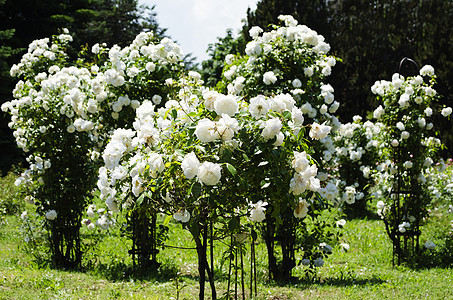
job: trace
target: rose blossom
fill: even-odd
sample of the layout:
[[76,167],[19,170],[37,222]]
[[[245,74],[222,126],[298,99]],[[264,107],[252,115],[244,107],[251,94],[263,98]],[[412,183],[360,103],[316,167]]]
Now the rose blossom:
[[319,124],[315,122],[311,125],[311,129],[309,133],[309,136],[313,139],[318,139],[318,140],[326,137],[329,133],[332,127],[330,126],[325,125],[326,122],[322,123],[324,124]]
[[198,171],[197,176],[200,181],[206,185],[215,185],[220,181],[221,175],[221,166],[218,164],[210,162],[203,162],[199,168]]
[[191,179],[195,177],[198,173],[198,170],[201,164],[200,163],[194,152],[190,152],[184,156],[181,166],[182,169],[186,178]]

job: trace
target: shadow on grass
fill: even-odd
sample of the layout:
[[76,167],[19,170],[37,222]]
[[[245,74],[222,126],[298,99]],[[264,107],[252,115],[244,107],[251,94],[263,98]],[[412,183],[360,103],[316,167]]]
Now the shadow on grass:
[[351,274],[347,273],[345,274],[341,273],[339,277],[315,278],[297,278],[293,277],[289,282],[276,281],[269,283],[272,285],[281,287],[284,286],[294,286],[296,285],[304,288],[308,288],[314,285],[341,286],[363,286],[378,285],[382,284],[386,281],[376,276],[372,276],[371,278],[356,278],[356,275]]
[[133,265],[119,261],[115,262],[111,262],[107,264],[99,264],[96,268],[95,274],[112,281],[121,281],[133,279],[134,280],[145,281],[166,282],[178,276],[178,269],[175,265],[161,264],[158,266],[151,266],[146,268],[142,268],[134,267]]

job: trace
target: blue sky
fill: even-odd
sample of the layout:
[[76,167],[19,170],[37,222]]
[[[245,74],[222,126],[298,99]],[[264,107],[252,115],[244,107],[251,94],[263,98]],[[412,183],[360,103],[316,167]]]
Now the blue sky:
[[185,53],[193,53],[197,58],[198,63],[208,58],[205,52],[209,44],[217,41],[217,37],[223,37],[227,29],[231,28],[235,34],[242,26],[241,20],[246,17],[247,8],[255,9],[258,0],[139,0],[139,4],[155,5],[155,11],[157,14],[157,19],[160,26],[168,29],[167,34],[179,43]]

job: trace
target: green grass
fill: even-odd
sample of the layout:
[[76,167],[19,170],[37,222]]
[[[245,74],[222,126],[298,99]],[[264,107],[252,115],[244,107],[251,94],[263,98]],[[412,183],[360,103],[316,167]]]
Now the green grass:
[[[21,230],[22,219],[0,210],[0,299],[178,299],[198,299],[198,279],[196,251],[166,247],[157,257],[162,266],[157,273],[147,273],[136,275],[132,271],[132,261],[127,252],[131,247],[131,242],[124,238],[103,234],[94,236],[87,229],[83,229],[83,240],[88,241],[98,241],[95,250],[88,251],[84,259],[85,270],[79,271],[64,271],[52,269],[38,262],[26,246]],[[293,274],[299,279],[284,285],[268,282],[268,276],[265,245],[261,242],[257,245],[257,263],[258,299],[453,299],[453,273],[451,269],[438,267],[424,268],[392,267],[392,248],[381,220],[351,220],[345,226],[342,241],[351,245],[347,252],[337,247],[314,278],[306,279],[302,267],[295,267]],[[448,236],[453,229],[451,222],[453,215],[440,210],[432,216],[421,236],[422,243],[430,238],[438,245],[440,249],[425,256],[426,261],[425,266],[446,266],[440,262],[452,261],[451,252],[440,251]],[[15,176],[11,174],[6,177],[1,178],[0,203],[18,215],[26,207],[20,195],[13,187]],[[225,245],[217,243],[214,252],[216,259],[215,269],[217,293],[220,297],[227,289],[228,266],[220,264],[222,253],[227,249]],[[180,224],[170,223],[170,231],[167,245],[187,247],[195,246],[188,231],[182,229]],[[246,299],[250,299],[249,290],[250,251],[244,255]],[[207,283],[206,296],[210,297],[210,289]]]
[[[91,270],[83,272],[70,272],[37,267],[31,255],[25,252],[19,230],[21,220],[13,216],[4,216],[0,228],[0,299],[165,299],[176,298],[178,285],[180,299],[197,299],[198,293],[196,254],[194,250],[166,249],[159,254],[159,259],[163,266],[159,274],[146,274],[140,277],[131,276],[128,272],[131,267],[131,259],[126,255],[128,244],[111,237],[104,237],[100,244],[98,256]],[[350,244],[349,252],[337,249],[320,270],[318,276],[311,282],[302,279],[283,286],[266,282],[267,274],[262,243],[258,248],[259,258],[258,299],[453,299],[453,272],[447,268],[436,268],[415,270],[405,267],[393,267],[391,263],[391,245],[379,220],[354,220],[346,223],[344,240]],[[193,246],[190,236],[175,223],[172,227],[171,243],[176,246],[180,245]],[[217,281],[218,295],[226,291],[226,279],[221,279]],[[220,266],[216,264],[217,274],[226,273],[226,266],[220,271]],[[222,246],[218,245],[216,257],[223,251]],[[248,254],[244,262],[248,271]],[[296,268],[293,274],[301,274],[301,270]],[[248,294],[248,275],[246,285],[246,293]],[[205,291],[209,296],[209,287]]]

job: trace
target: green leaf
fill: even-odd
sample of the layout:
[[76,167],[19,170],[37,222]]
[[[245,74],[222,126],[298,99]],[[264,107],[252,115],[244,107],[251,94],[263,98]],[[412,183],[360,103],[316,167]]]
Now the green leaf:
[[197,222],[191,222],[191,226],[189,228],[190,231],[194,237],[199,235],[200,231],[200,230],[199,226]]
[[171,220],[172,219],[172,215],[168,215],[165,219],[163,223],[164,226],[167,226]]
[[178,119],[177,118],[177,113],[176,109],[172,109],[171,113],[174,120]]
[[243,152],[243,157],[246,162],[249,162],[250,160],[250,158],[244,153]]
[[191,193],[194,198],[198,198],[201,194],[202,189],[202,185],[198,182],[194,182],[196,183],[193,183],[190,189],[191,191]]
[[230,173],[234,176],[235,176],[237,172],[236,168],[232,165],[228,163],[226,163],[227,168]]
[[200,145],[196,145],[195,148],[199,150],[203,153],[206,154],[206,150],[205,147],[204,147]]
[[136,201],[135,206],[140,206],[142,203],[144,199],[145,195],[145,193],[142,193]]
[[291,112],[289,111],[284,111],[283,114],[284,119],[288,120],[291,119]]
[[232,218],[228,223],[228,227],[231,232],[233,232],[237,229],[238,229],[240,225],[237,219],[236,218]]

